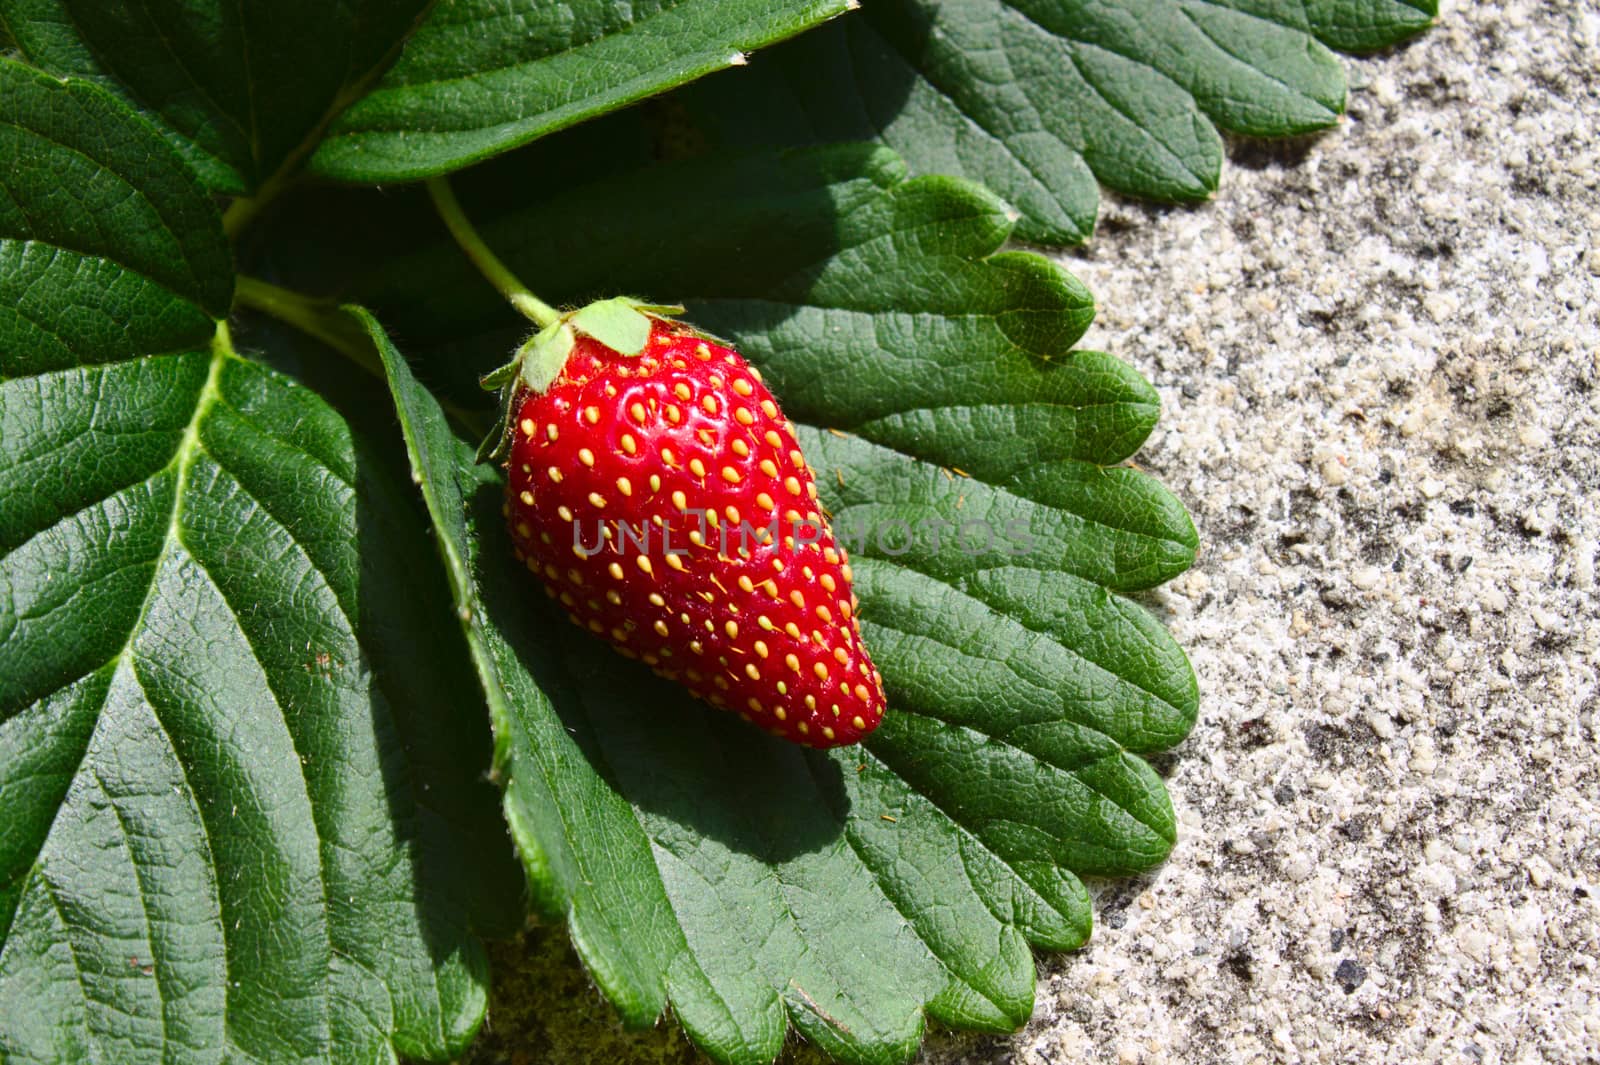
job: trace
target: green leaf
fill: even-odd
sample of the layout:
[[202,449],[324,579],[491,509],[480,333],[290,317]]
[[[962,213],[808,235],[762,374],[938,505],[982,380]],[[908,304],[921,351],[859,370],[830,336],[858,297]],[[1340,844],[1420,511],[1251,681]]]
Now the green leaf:
[[[79,354],[79,337],[60,331],[65,324],[85,328],[99,345],[137,344],[140,337],[112,337],[112,322],[69,316],[57,324],[66,293],[30,283],[47,274],[67,280],[87,299],[116,281],[119,292],[142,311],[174,294],[213,318],[225,314],[232,298],[232,260],[212,205],[195,191],[192,176],[174,160],[158,135],[105,92],[82,82],[59,83],[11,61],[0,60],[6,91],[0,94],[0,158],[8,162],[0,178],[9,194],[0,202],[0,237],[13,242],[30,239],[66,252],[86,268],[82,276],[58,267],[49,256],[16,242],[7,246],[19,259],[0,276],[11,298],[0,302],[7,309],[20,299],[12,328],[24,330],[9,347],[7,358],[29,360],[17,370]],[[146,326],[147,315],[132,320]]]
[[409,180],[450,172],[726,67],[743,64],[747,53],[807,29],[852,7],[851,0],[642,0],[627,4],[590,0],[556,4],[540,0],[442,0],[376,88],[338,120],[310,163],[312,171],[336,180],[363,182]]
[[328,120],[362,93],[429,6],[428,0],[354,0],[342,4],[318,0],[274,0],[270,3],[233,0],[175,0],[155,6],[139,0],[0,0],[0,22],[9,32],[21,57],[49,72],[92,79],[165,122],[172,143],[214,190],[237,194],[252,192],[279,168],[304,156],[315,144]]
[[1438,16],[1438,0],[1311,0],[1291,6],[1276,0],[1226,0],[1230,6],[1248,13],[1257,13],[1313,34],[1322,42],[1330,47],[1350,52],[1366,52],[1393,46],[1429,28]]
[[1344,110],[1345,82],[1339,63],[1320,41],[1339,48],[1370,49],[1394,43],[1428,26],[1437,8],[1434,0],[1119,0],[1095,3],[1043,0],[877,0],[851,16],[691,90],[686,100],[714,138],[741,145],[877,140],[901,153],[917,171],[963,175],[991,186],[1020,211],[1019,238],[1068,245],[1088,239],[1097,213],[1098,183],[1132,195],[1179,203],[1203,199],[1217,189],[1223,152],[1217,129],[1260,137],[1299,134],[1326,127]]
[[158,134],[98,86],[57,81],[7,60],[0,64],[0,203],[0,810],[0,1058],[8,1062],[151,1062],[205,1060],[368,1062],[401,1054],[440,1061],[462,1052],[485,1011],[485,961],[472,924],[492,920],[502,843],[490,791],[476,781],[486,761],[467,662],[405,483],[313,392],[233,353],[217,317],[230,303],[229,252],[210,196]]
[[[1196,535],[1180,504],[1144,474],[1119,466],[1156,423],[1156,394],[1134,371],[1105,354],[1070,350],[1092,314],[1087,292],[1060,269],[1033,255],[996,252],[1011,230],[1003,204],[977,187],[945,178],[906,179],[904,164],[884,149],[854,147],[658,166],[487,220],[486,236],[511,265],[549,282],[540,263],[560,263],[566,297],[604,283],[689,303],[689,319],[735,337],[773,382],[800,432],[842,536],[855,526],[983,523],[1009,540],[963,548],[953,534],[906,552],[869,534],[853,550],[864,631],[890,691],[890,714],[865,746],[819,753],[781,743],[699,703],[561,621],[513,559],[500,515],[501,483],[473,460],[373,318],[365,318],[383,358],[494,716],[506,812],[541,914],[568,921],[578,953],[629,1024],[650,1024],[668,1006],[696,1043],[721,1062],[771,1061],[791,1025],[843,1061],[903,1061],[919,1041],[925,1020],[1000,1032],[1020,1026],[1033,1010],[1033,948],[1070,949],[1085,941],[1092,915],[1080,875],[1134,872],[1160,862],[1174,841],[1175,821],[1161,781],[1139,755],[1178,743],[1193,723],[1198,695],[1188,662],[1159,624],[1120,591],[1154,585],[1191,564]],[[392,261],[356,288],[411,322],[446,314],[460,330],[495,322],[439,247]],[[547,243],[552,218],[595,217],[585,239]],[[433,298],[424,314],[401,314],[426,288]]]

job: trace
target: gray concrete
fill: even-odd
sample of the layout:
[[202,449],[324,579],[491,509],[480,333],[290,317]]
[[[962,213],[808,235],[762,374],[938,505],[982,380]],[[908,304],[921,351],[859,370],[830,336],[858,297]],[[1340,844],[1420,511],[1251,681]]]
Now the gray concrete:
[[[1594,580],[1600,524],[1600,6],[1530,2],[1448,4],[1436,32],[1398,53],[1354,62],[1350,118],[1333,134],[1295,146],[1235,145],[1220,196],[1201,210],[1163,210],[1112,200],[1090,251],[1067,258],[1103,308],[1088,340],[1135,363],[1161,387],[1168,415],[1139,459],[1190,504],[1205,545],[1195,570],[1150,599],[1192,654],[1204,692],[1200,726],[1174,757],[1163,760],[1185,833],[1171,861],[1152,878],[1102,888],[1094,942],[1076,955],[1043,958],[1036,1019],[1013,1039],[935,1035],[924,1056],[936,1063],[1201,1062],[1571,1062],[1600,1060],[1600,802],[1596,799],[1600,621]],[[690,1060],[675,1032],[623,1038],[587,982],[567,964],[531,964],[499,1004],[483,1061]],[[560,940],[541,932],[532,955],[563,958]],[[514,972],[530,955],[501,949],[499,963]]]
[[1171,763],[1170,783],[1185,833],[1170,863],[1149,881],[1106,888],[1093,945],[1075,956],[1045,960],[1036,1021],[1014,1041],[950,1044],[930,1060],[1046,1062],[1568,1062],[1600,1060],[1600,802],[1596,798],[1600,620],[1594,584],[1600,517],[1600,8],[1595,3],[1448,3],[1436,32],[1398,53],[1354,62],[1349,118],[1335,134],[1292,148],[1236,146],[1217,201],[1196,212],[1111,203],[1089,253],[1069,260],[1103,307],[1088,342],[1127,357],[1162,389],[1167,418],[1139,459],[1189,503],[1204,543],[1197,568],[1155,597],[1202,679],[1202,721]]

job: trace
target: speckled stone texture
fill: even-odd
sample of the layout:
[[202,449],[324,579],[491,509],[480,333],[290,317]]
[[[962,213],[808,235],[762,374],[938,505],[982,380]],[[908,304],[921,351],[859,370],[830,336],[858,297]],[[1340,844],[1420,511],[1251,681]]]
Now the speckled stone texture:
[[[1199,726],[1180,750],[1162,760],[1184,832],[1171,860],[1151,877],[1100,887],[1095,938],[1078,954],[1041,958],[1037,1015],[1015,1038],[933,1035],[922,1057],[930,1063],[1600,1062],[1600,720],[1600,618],[1595,583],[1600,495],[1600,11],[1595,2],[1446,3],[1436,30],[1402,51],[1353,61],[1349,118],[1330,135],[1289,145],[1234,144],[1219,197],[1203,209],[1163,209],[1109,199],[1092,246],[1067,258],[1102,307],[1087,342],[1130,359],[1162,389],[1166,418],[1138,459],[1189,504],[1203,540],[1196,569],[1148,599],[1192,655],[1204,693]],[[624,1037],[569,961],[547,989],[548,962],[501,995],[482,1061],[693,1061],[676,1032]],[[551,933],[539,933],[535,954],[565,956]],[[499,963],[513,969],[528,955],[502,949]]]
[[1128,357],[1162,389],[1166,419],[1138,459],[1190,505],[1204,545],[1196,568],[1153,599],[1196,664],[1203,693],[1201,724],[1168,764],[1184,835],[1168,865],[1143,883],[1107,886],[1090,948],[1045,962],[1037,1019],[1018,1039],[931,1050],[936,1062],[1514,1062],[1595,1060],[1600,1043],[1600,803],[1597,799],[1597,668],[1600,650],[1595,571],[1600,520],[1600,12],[1592,3],[1449,4],[1435,32],[1397,53],[1353,62],[1349,118],[1336,133],[1302,145],[1236,145],[1216,203],[1192,212],[1109,204],[1091,250],[1071,262],[1103,307],[1087,343]]

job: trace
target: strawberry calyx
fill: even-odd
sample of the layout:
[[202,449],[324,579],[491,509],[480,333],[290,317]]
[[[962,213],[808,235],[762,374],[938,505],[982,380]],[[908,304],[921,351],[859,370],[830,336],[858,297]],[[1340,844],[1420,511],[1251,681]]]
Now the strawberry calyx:
[[485,390],[500,392],[500,413],[496,425],[480,446],[477,457],[479,462],[503,462],[508,447],[511,413],[518,398],[529,393],[544,394],[559,376],[580,335],[589,337],[625,357],[636,357],[644,351],[651,335],[654,320],[672,320],[680,331],[700,333],[674,320],[685,310],[682,306],[653,304],[628,297],[614,297],[593,302],[564,314],[526,340],[508,363],[481,377],[480,384]]

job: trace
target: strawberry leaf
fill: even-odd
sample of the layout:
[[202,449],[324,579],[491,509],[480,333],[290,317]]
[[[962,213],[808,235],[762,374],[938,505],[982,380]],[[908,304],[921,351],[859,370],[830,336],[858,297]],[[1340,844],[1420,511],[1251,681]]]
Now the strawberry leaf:
[[555,4],[534,0],[442,0],[377,87],[337,120],[310,163],[316,173],[339,180],[369,182],[405,180],[447,173],[709,73],[746,62],[746,53],[797,33],[850,8],[850,0],[687,0],[618,4],[600,0]]
[[293,164],[314,147],[328,119],[364,91],[428,7],[428,0],[361,0],[355,3],[329,3],[324,0],[277,0],[270,4],[215,0],[186,0],[153,6],[136,0],[0,0],[0,22],[10,31],[19,57],[51,73],[89,78],[161,120],[169,140],[214,190],[237,194],[253,192],[286,163]]
[[1426,28],[1436,13],[1436,0],[1137,0],[1088,4],[1030,0],[880,0],[849,17],[691,90],[689,104],[713,136],[743,145],[878,140],[902,154],[915,170],[968,176],[996,190],[1023,214],[1016,235],[1034,241],[1075,244],[1092,233],[1098,202],[1097,182],[1132,195],[1177,202],[1200,200],[1217,190],[1223,154],[1218,129],[1257,137],[1299,134],[1330,126],[1344,110],[1345,81],[1330,47],[1362,51],[1391,45]]
[[[1002,202],[972,185],[943,177],[907,180],[903,163],[885,149],[850,147],[656,166],[487,220],[487,236],[518,270],[558,261],[572,296],[602,277],[640,293],[684,295],[689,319],[732,337],[768,376],[800,430],[840,533],[952,523],[941,543],[868,535],[853,547],[864,630],[889,689],[890,713],[864,746],[823,753],[792,748],[705,707],[565,624],[510,557],[496,475],[479,467],[372,317],[365,319],[381,352],[494,715],[506,811],[541,914],[568,921],[578,953],[629,1024],[649,1024],[669,1006],[695,1042],[721,1062],[770,1061],[790,1024],[844,1061],[893,1061],[912,1053],[927,1016],[954,1026],[1010,1031],[1032,1011],[1035,947],[1066,950],[1084,942],[1092,917],[1081,875],[1135,872],[1160,862],[1174,841],[1174,817],[1160,780],[1139,754],[1175,745],[1194,722],[1197,694],[1188,662],[1161,626],[1123,593],[1167,580],[1192,562],[1196,535],[1180,504],[1145,474],[1120,466],[1156,423],[1156,394],[1135,372],[1106,354],[1071,350],[1093,311],[1086,291],[1039,256],[998,252],[1012,226]],[[400,317],[427,286],[432,318],[452,305],[457,329],[498,321],[457,282],[447,247],[401,256],[355,287]],[[593,202],[611,205],[583,246],[565,244],[549,223]],[[992,544],[960,544],[961,523],[993,531]],[[612,249],[610,225],[633,232],[633,255]]]
[[160,135],[103,89],[0,60],[0,156],[16,164],[0,168],[0,811],[0,1058],[8,1062],[253,1060],[356,1063],[406,1056],[441,1060],[460,1054],[484,1014],[486,969],[472,923],[493,918],[501,838],[490,791],[476,781],[487,754],[472,727],[471,677],[405,483],[315,392],[234,353],[223,323],[233,291],[231,257],[211,197]]

